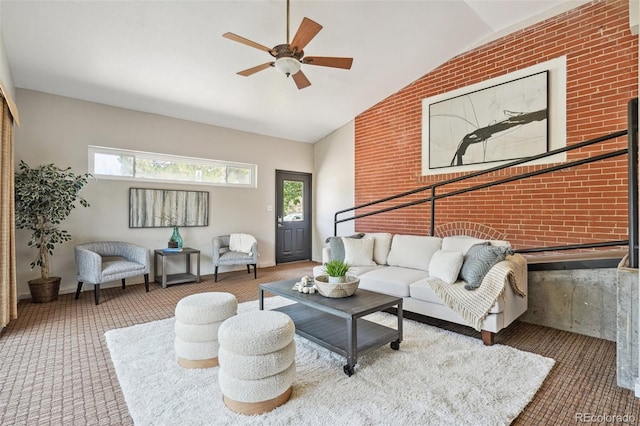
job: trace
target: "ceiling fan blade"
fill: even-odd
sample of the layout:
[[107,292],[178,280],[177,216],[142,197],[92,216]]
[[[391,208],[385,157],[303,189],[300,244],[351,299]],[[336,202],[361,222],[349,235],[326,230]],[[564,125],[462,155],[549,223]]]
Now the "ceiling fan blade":
[[307,87],[311,85],[311,84],[307,78],[301,70],[295,74],[291,75],[298,89],[302,89]]
[[346,69],[350,69],[352,65],[353,58],[329,57],[304,57],[302,61],[305,64],[313,65],[330,67]]
[[241,43],[254,48],[268,52],[271,52],[272,49],[270,48],[237,35],[233,33],[228,32],[222,35],[224,37],[234,41]]
[[291,51],[301,52],[304,48],[317,34],[323,27],[319,24],[305,17],[302,21],[293,39],[290,44]]
[[245,76],[249,76],[260,71],[261,71],[274,65],[274,62],[269,62],[264,64],[263,64],[244,70],[237,73],[238,75]]

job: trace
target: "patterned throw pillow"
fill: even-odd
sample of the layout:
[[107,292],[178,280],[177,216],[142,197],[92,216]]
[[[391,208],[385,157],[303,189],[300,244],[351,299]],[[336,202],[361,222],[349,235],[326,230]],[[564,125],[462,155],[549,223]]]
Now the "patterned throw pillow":
[[496,247],[487,242],[471,246],[464,257],[464,261],[460,273],[460,277],[466,282],[465,289],[470,290],[474,290],[480,286],[485,276],[492,267],[499,262],[505,259],[507,254],[513,254],[513,250],[507,247]]

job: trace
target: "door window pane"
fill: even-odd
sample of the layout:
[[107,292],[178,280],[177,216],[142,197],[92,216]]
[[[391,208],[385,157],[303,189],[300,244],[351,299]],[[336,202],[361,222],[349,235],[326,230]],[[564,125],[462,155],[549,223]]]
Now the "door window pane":
[[283,221],[302,221],[304,217],[303,201],[304,197],[303,190],[303,181],[295,181],[283,180],[283,215],[284,213]]

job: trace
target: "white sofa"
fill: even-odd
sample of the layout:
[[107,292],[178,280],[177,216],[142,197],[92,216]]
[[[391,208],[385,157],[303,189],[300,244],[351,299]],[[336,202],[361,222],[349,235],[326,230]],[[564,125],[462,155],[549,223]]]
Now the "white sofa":
[[[371,233],[348,237],[331,237],[339,238],[323,249],[323,264],[335,257],[342,258],[351,265],[349,274],[360,277],[359,288],[402,297],[404,310],[472,327],[481,332],[484,344],[493,345],[494,334],[510,324],[527,310],[527,274],[526,261],[522,255],[509,253],[497,258],[494,265],[487,264],[485,269],[490,269],[483,278],[474,277],[468,281],[477,280],[475,290],[464,289],[470,284],[459,277],[463,263],[471,265],[470,257],[480,249],[504,252],[510,245],[504,241],[489,241],[467,236],[436,237],[379,233]],[[323,265],[314,267],[314,277],[325,273]],[[496,248],[476,247],[468,252],[476,243]],[[331,246],[338,255],[332,257]]]

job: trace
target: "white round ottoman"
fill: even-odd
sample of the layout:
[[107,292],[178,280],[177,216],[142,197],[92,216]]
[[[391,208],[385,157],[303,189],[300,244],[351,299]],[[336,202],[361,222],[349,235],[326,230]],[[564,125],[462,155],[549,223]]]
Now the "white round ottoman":
[[175,348],[179,364],[186,368],[206,368],[218,366],[218,352],[219,348],[218,337],[218,331],[223,321],[237,313],[237,300],[233,294],[221,292],[208,292],[187,296],[178,302],[175,309]]
[[248,415],[260,414],[272,410],[288,401],[292,392],[292,385],[296,375],[295,360],[294,324],[290,317],[283,313],[275,311],[254,311],[232,317],[223,322],[218,331],[219,350],[218,355],[220,367],[218,378],[225,405],[233,411]]

